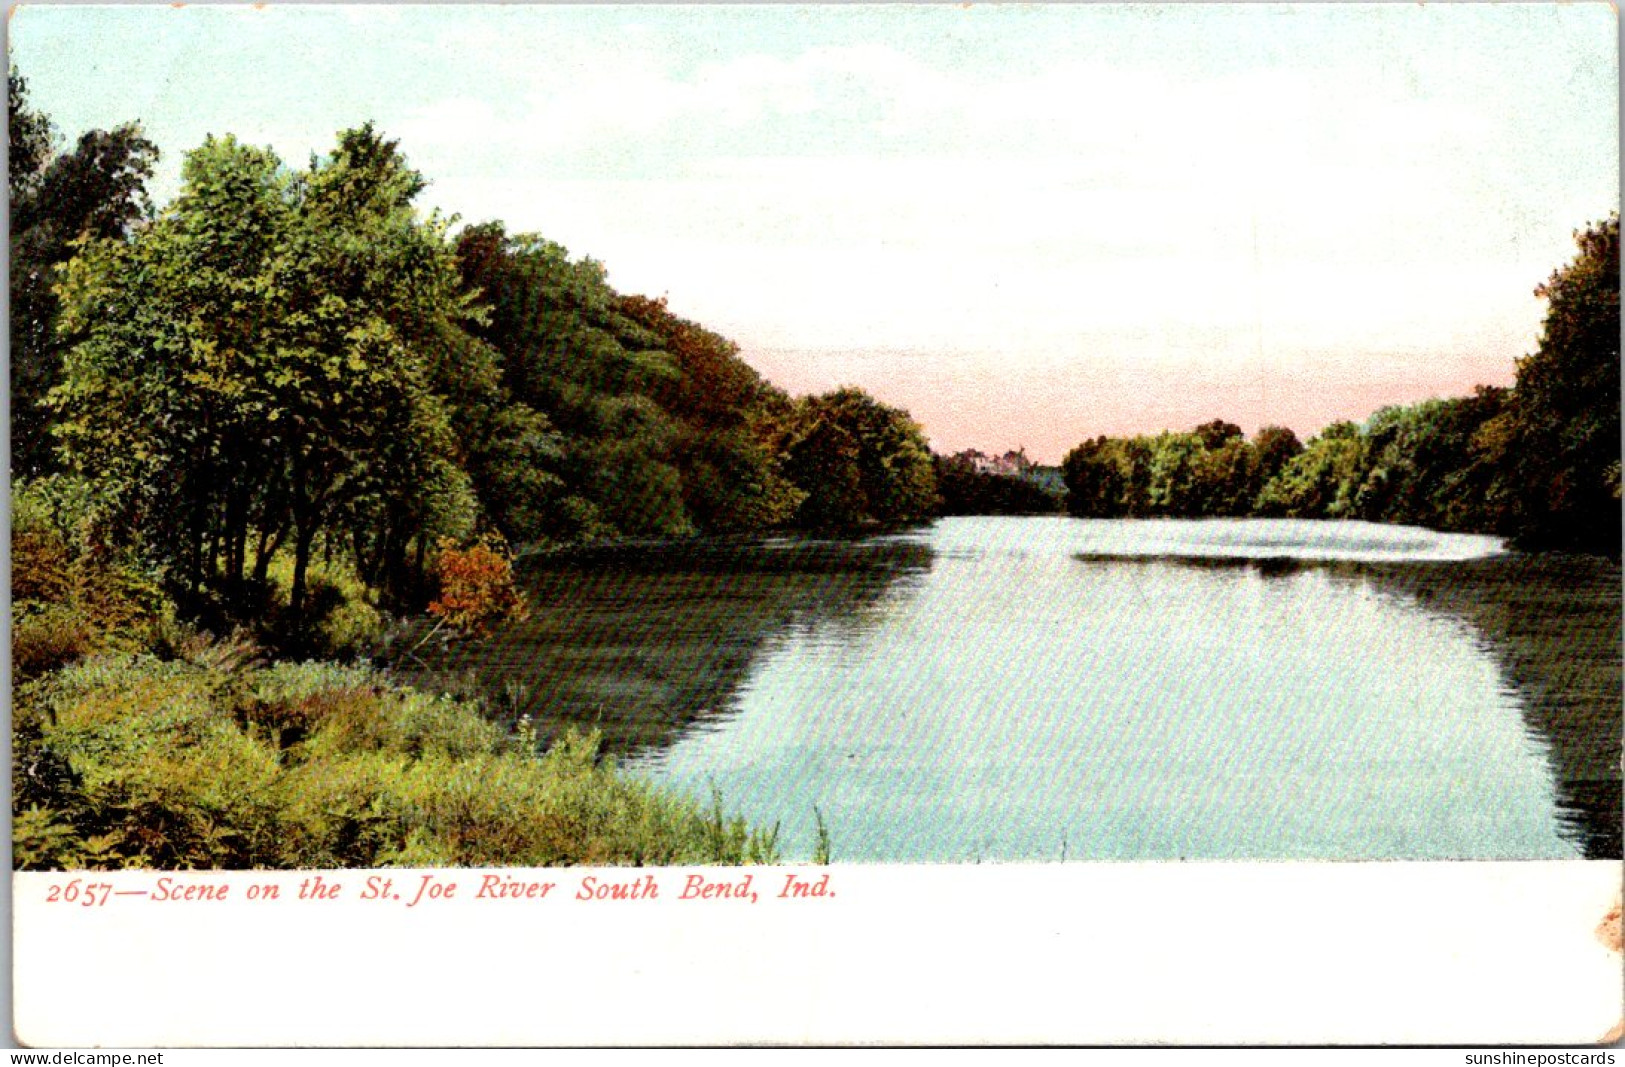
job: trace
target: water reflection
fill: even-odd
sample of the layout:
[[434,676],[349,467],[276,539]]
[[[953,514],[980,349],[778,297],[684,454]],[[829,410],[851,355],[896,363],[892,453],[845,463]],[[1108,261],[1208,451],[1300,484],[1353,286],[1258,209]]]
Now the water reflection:
[[529,559],[522,574],[536,610],[531,622],[434,665],[444,674],[464,672],[554,733],[568,724],[596,726],[633,769],[704,798],[716,784],[732,809],[765,826],[780,822],[791,858],[809,853],[815,804],[835,830],[837,859],[895,861],[1211,858],[1521,858],[1620,855],[1620,570],[1603,561],[1505,555],[1494,540],[1344,523],[1192,523],[966,518],[940,521],[928,530],[851,541],[779,539],[622,546]]
[[430,684],[456,683],[485,693],[504,719],[530,714],[546,739],[571,726],[599,729],[608,752],[625,754],[672,741],[685,726],[710,721],[735,709],[739,689],[766,643],[828,620],[840,628],[862,628],[894,584],[930,570],[933,552],[924,539],[905,535],[858,540],[772,539],[695,541],[596,547],[527,558],[520,577],[533,608],[530,620],[505,629],[495,640],[452,648],[426,659]]
[[641,771],[701,795],[714,783],[750,818],[783,825],[792,848],[807,837],[815,803],[835,828],[838,855],[850,861],[1261,858],[1533,858],[1577,855],[1558,823],[1546,750],[1524,736],[1519,704],[1474,628],[1457,615],[1429,611],[1363,577],[1319,566],[1314,553],[1367,563],[1488,558],[1496,542],[1353,524],[1256,523],[1261,543],[1249,558],[1241,524],[1094,523],[1057,519],[954,519],[932,527],[932,569],[861,621],[822,616],[765,649],[741,686],[737,714],[721,730],[693,732],[635,762]]
[[1621,731],[1622,713],[1621,632],[1621,577],[1619,564],[1595,557],[1509,555],[1448,565],[1341,564],[1333,567],[1407,599],[1423,610],[1459,618],[1471,625],[1500,664],[1517,698],[1527,730],[1549,751],[1555,779],[1559,815],[1569,836],[1579,843],[1588,859],[1622,857]]
[[1251,573],[1263,578],[1289,577],[1319,565],[1318,561],[1289,556],[1267,556],[1255,558],[1234,555],[1216,556],[1193,556],[1172,554],[1116,556],[1098,553],[1078,553],[1075,558],[1084,563],[1123,565],[1175,565],[1198,570]]
[[1275,579],[1315,571],[1385,592],[1417,610],[1463,622],[1505,673],[1507,695],[1519,709],[1528,735],[1550,756],[1558,815],[1566,834],[1589,859],[1614,859],[1622,856],[1622,801],[1620,761],[1622,747],[1621,576],[1619,564],[1595,557],[1505,553],[1441,562],[1436,559],[1327,559],[1164,554],[1126,556],[1080,553],[1084,561],[1175,565],[1198,570],[1244,572]]

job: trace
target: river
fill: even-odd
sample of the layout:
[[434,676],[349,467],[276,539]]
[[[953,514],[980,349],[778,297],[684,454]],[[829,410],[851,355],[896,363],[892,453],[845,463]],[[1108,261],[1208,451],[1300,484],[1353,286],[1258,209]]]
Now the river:
[[522,569],[535,617],[441,666],[498,695],[508,714],[531,713],[548,734],[572,724],[597,729],[626,770],[725,806],[763,826],[779,825],[788,858],[807,859],[821,818],[837,861],[967,862],[1222,859],[1530,859],[1620,855],[1620,570],[1608,560],[1510,554],[1493,538],[1348,522],[968,517],[860,540],[777,538],[601,548],[534,558]]

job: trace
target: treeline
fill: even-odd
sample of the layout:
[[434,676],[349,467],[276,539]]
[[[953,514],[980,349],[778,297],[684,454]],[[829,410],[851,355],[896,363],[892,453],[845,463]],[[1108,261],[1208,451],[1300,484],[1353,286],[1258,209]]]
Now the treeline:
[[1620,489],[1619,222],[1617,214],[1577,234],[1579,254],[1536,291],[1549,302],[1538,351],[1519,361],[1512,389],[1480,387],[1470,396],[1382,409],[1361,424],[1339,421],[1304,443],[1285,427],[1265,427],[1249,441],[1237,426],[1217,419],[1186,433],[1085,440],[1062,463],[1071,513],[1087,517],[1173,516],[1264,516],[1363,520],[1502,534],[1524,547],[1620,555]]
[[86,134],[72,152],[58,152],[49,120],[29,108],[23,80],[11,73],[13,481],[79,549],[133,556],[192,615],[229,621],[281,612],[287,632],[298,632],[309,604],[314,561],[345,568],[388,609],[421,607],[436,546],[496,533],[513,545],[797,527],[866,527],[929,516],[937,501],[931,457],[921,430],[906,414],[851,388],[798,400],[762,380],[727,339],[674,313],[663,300],[615,292],[600,264],[494,222],[463,228],[418,206],[426,181],[372,125],[341,133],[331,153],[295,170],[267,150],[214,136],[186,156],[179,195],[156,211],[143,192],[158,152],[135,125]]

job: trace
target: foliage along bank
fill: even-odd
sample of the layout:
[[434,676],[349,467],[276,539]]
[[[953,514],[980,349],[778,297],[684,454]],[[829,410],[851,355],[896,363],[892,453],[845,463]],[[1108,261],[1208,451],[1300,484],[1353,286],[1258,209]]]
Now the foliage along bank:
[[[13,236],[29,267],[13,275],[16,404],[21,428],[13,458],[14,480],[71,482],[98,543],[139,557],[186,613],[217,628],[278,617],[278,640],[295,646],[312,625],[312,565],[342,566],[389,612],[418,610],[432,594],[434,546],[494,533],[513,545],[799,527],[859,528],[925,518],[935,510],[934,471],[922,431],[906,414],[852,388],[792,399],[743,363],[733,342],[672,312],[664,301],[615,292],[601,266],[537,235],[509,234],[500,222],[462,228],[417,204],[427,182],[371,125],[341,133],[332,152],[295,171],[268,150],[213,136],[186,156],[179,195],[155,212],[140,192],[157,153],[134,126],[86,135],[75,154],[52,154],[49,122],[27,108],[26,87],[12,72]],[[290,568],[285,590],[274,579],[279,565]]]
[[426,181],[371,125],[341,133],[332,151],[301,169],[226,135],[188,152],[177,197],[157,210],[144,193],[158,153],[135,124],[86,134],[67,152],[13,70],[9,80],[12,251],[14,858],[19,867],[742,862],[774,859],[776,837],[620,778],[582,741],[538,755],[524,734],[501,737],[473,705],[398,689],[379,676],[336,668],[266,664],[268,654],[351,657],[389,638],[392,617],[424,610],[473,633],[487,606],[523,611],[504,583],[507,545],[807,526],[858,528],[925,518],[935,505],[933,470],[923,434],[908,416],[852,388],[795,399],[760,379],[729,341],[652,299],[615,292],[602,267],[536,235],[510,235],[499,222],[462,228],[418,206]]
[[368,669],[311,663],[263,665],[249,651],[195,640],[164,659],[151,655],[104,656],[85,660],[18,688],[14,695],[13,856],[17,869],[140,867],[167,869],[319,868],[397,866],[522,866],[777,862],[777,835],[617,773],[610,762],[598,759],[594,740],[571,734],[541,753],[527,729],[508,736],[469,703],[401,688]]
[[1062,463],[1070,512],[1085,517],[1160,516],[1267,516],[1363,520],[1502,534],[1523,547],[1619,556],[1621,544],[1620,419],[1619,220],[1617,214],[1576,234],[1578,254],[1536,291],[1549,305],[1537,352],[1519,360],[1513,388],[1478,387],[1472,395],[1381,409],[1362,424],[1336,422],[1305,443],[1283,427],[1265,427],[1249,441],[1235,425],[1215,420],[1190,432],[1085,440]]

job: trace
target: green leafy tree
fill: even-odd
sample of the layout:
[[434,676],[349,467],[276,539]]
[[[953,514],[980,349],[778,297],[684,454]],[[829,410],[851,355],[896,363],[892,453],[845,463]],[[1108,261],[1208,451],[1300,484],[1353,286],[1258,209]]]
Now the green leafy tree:
[[773,527],[788,521],[801,499],[781,472],[774,446],[777,435],[771,420],[768,387],[757,372],[740,358],[736,344],[700,325],[672,314],[663,299],[634,296],[620,299],[619,310],[658,339],[662,348],[676,360],[678,375],[653,381],[653,397],[679,422],[672,448],[672,462],[680,474],[684,506],[699,528],[706,531],[735,531]]
[[1411,406],[1382,409],[1367,422],[1365,467],[1355,497],[1355,512],[1365,519],[1449,529],[1493,529],[1496,521],[1487,504],[1493,471],[1487,468],[1475,441],[1486,423],[1499,416],[1504,406],[1505,390],[1480,387],[1472,397],[1427,401]]
[[1620,552],[1620,413],[1619,220],[1617,214],[1576,234],[1578,252],[1574,260],[1558,270],[1535,292],[1549,303],[1538,351],[1519,361],[1507,424],[1501,433],[1502,499],[1510,505],[1509,526],[1520,541],[1532,547],[1564,548],[1616,555]]
[[1288,428],[1274,425],[1262,427],[1254,436],[1251,455],[1253,464],[1251,475],[1254,496],[1285,467],[1287,463],[1303,451],[1303,446],[1294,432]]
[[1195,428],[1194,433],[1199,438],[1203,448],[1211,451],[1222,448],[1228,442],[1242,440],[1244,436],[1239,426],[1220,419],[1216,419]]
[[33,109],[28,100],[27,82],[14,66],[8,69],[9,188],[13,210],[27,193],[55,151],[57,135],[48,116]]
[[1256,463],[1251,445],[1237,429],[1234,434],[1211,440],[1195,457],[1193,470],[1194,496],[1188,514],[1203,516],[1236,516],[1248,513],[1258,488],[1255,477]]
[[52,396],[63,450],[79,472],[117,488],[126,539],[144,539],[165,559],[175,584],[195,596],[208,576],[204,556],[217,546],[216,519],[257,514],[263,530],[271,527],[265,495],[281,477],[276,463],[264,463],[269,446],[265,345],[282,317],[270,271],[291,219],[287,184],[274,157],[227,140],[209,142],[186,159],[183,191],[168,211],[133,239],[92,241],[64,268],[64,329],[79,340],[67,354],[64,380]]
[[450,405],[436,385],[453,373],[459,319],[469,316],[441,220],[420,221],[410,205],[423,183],[388,142],[366,127],[342,134],[334,154],[293,175],[268,151],[213,137],[186,158],[183,190],[170,207],[131,239],[89,242],[65,270],[65,319],[81,338],[68,355],[66,379],[53,395],[64,450],[78,470],[118,486],[127,537],[144,540],[168,567],[172,585],[193,597],[239,590],[252,555],[252,585],[262,587],[271,557],[282,548],[293,556],[290,620],[298,628],[317,539],[344,540],[388,582],[438,537],[465,534],[473,524],[472,496],[449,425]]
[[318,535],[335,526],[349,527],[363,573],[397,600],[409,602],[429,548],[442,537],[467,537],[478,520],[478,507],[453,429],[449,383],[463,376],[480,378],[483,349],[462,343],[461,328],[478,317],[460,284],[444,218],[420,220],[412,203],[427,183],[371,125],[342,133],[333,156],[316,162],[298,183],[299,222],[286,262],[290,265],[288,288],[296,303],[277,400],[290,417],[277,428],[289,458],[285,487],[295,560],[292,601],[296,613],[304,587],[304,572]]
[[1326,427],[1261,490],[1256,505],[1258,514],[1299,518],[1355,518],[1355,498],[1365,462],[1365,444],[1356,424],[1341,420]]
[[695,529],[684,501],[676,450],[683,427],[657,398],[675,388],[683,373],[676,358],[661,346],[661,337],[628,314],[621,297],[608,284],[603,266],[591,260],[572,260],[564,248],[537,235],[509,235],[499,222],[465,228],[457,240],[458,263],[465,290],[487,310],[483,318],[470,329],[498,355],[502,384],[513,400],[541,416],[558,432],[546,461],[553,491],[547,500],[534,499],[527,511],[535,525],[512,534],[522,540],[542,538],[565,540],[620,534],[681,534]]
[[1124,477],[1118,460],[1119,442],[1111,438],[1100,436],[1080,443],[1063,457],[1062,474],[1067,490],[1067,509],[1075,516],[1090,518],[1108,518],[1123,515]]
[[1194,505],[1197,494],[1196,464],[1204,446],[1201,438],[1197,434],[1165,433],[1147,440],[1150,454],[1150,476],[1148,485],[1149,513],[1158,516],[1183,516],[1195,513]]
[[1216,419],[1188,433],[1166,433],[1122,439],[1100,437],[1080,444],[1063,461],[1063,476],[1068,488],[1068,506],[1073,514],[1090,517],[1158,516],[1195,517],[1248,514],[1258,481],[1255,451],[1238,426]]
[[72,339],[61,336],[59,301],[54,291],[59,267],[73,256],[77,241],[123,239],[134,225],[151,214],[145,188],[157,159],[157,149],[134,124],[84,133],[71,152],[56,153],[56,135],[48,117],[29,106],[25,80],[13,69],[8,76],[11,253],[10,296],[12,467],[15,476],[35,475],[56,468],[45,397],[60,378],[63,353]]
[[903,411],[884,405],[857,388],[849,387],[805,399],[800,403],[794,440],[788,447],[786,469],[792,481],[807,494],[797,513],[797,524],[817,528],[846,528],[917,521],[932,515],[936,506],[935,477],[929,447],[920,428]]

